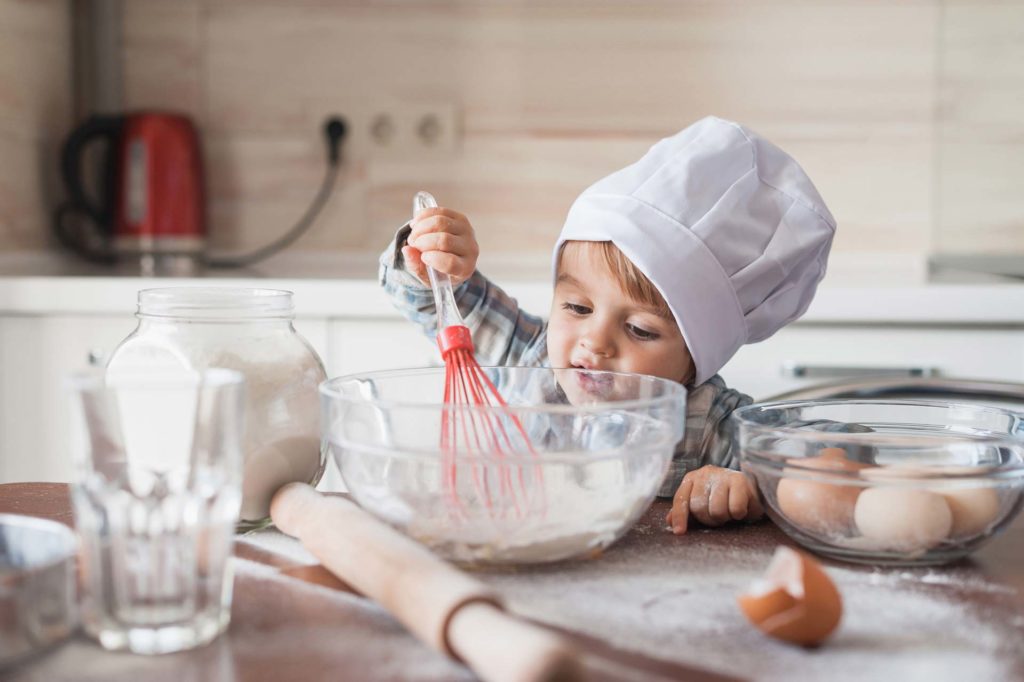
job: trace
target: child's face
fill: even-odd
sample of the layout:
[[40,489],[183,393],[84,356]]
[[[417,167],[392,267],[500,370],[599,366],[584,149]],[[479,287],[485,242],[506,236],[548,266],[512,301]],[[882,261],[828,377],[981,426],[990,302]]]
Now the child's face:
[[679,328],[672,317],[659,315],[654,308],[631,299],[617,280],[598,251],[582,241],[566,244],[562,253],[552,304],[547,335],[547,348],[551,366],[557,368],[578,368],[638,373],[684,382],[692,373],[692,360]]

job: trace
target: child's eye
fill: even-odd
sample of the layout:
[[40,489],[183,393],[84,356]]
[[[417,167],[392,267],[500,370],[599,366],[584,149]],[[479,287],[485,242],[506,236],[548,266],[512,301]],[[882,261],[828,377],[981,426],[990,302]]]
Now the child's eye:
[[627,324],[627,329],[631,335],[640,340],[647,341],[654,340],[659,338],[659,334],[655,332],[652,332],[632,324]]
[[590,313],[591,311],[588,307],[581,305],[567,302],[562,304],[562,308],[566,310],[575,315],[585,315]]

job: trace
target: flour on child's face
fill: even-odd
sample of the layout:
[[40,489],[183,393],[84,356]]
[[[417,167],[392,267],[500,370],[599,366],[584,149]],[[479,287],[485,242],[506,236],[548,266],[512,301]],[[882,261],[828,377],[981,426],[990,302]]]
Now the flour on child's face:
[[692,363],[686,344],[674,320],[659,315],[651,308],[630,298],[595,248],[588,248],[582,242],[578,248],[566,248],[562,255],[551,309],[547,334],[548,357],[552,367],[578,367],[586,369],[641,373],[681,382],[689,373]]

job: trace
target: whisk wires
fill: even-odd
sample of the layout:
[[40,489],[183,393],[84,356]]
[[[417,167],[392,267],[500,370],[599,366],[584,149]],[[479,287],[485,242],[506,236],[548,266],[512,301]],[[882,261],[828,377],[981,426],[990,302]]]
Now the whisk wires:
[[[526,430],[489,377],[476,361],[472,351],[472,345],[467,327],[447,327],[437,335],[446,369],[444,398],[445,406],[442,417],[441,447],[446,495],[453,509],[463,515],[464,509],[458,490],[459,468],[468,468],[474,491],[491,515],[504,515],[511,504],[511,510],[516,518],[524,518],[531,509],[543,511],[545,503],[540,463]],[[521,458],[524,449],[533,457],[533,477],[537,485],[531,490]],[[500,501],[495,510],[495,499]]]
[[[459,313],[449,276],[428,266],[427,271],[435,299],[439,331],[437,338],[446,369],[440,443],[442,458],[442,476],[446,499],[456,516],[466,516],[459,485],[460,467],[468,467],[472,488],[491,516],[503,516],[510,505],[517,518],[524,518],[529,510],[538,507],[543,516],[546,505],[539,459],[521,422],[475,359],[472,338]],[[414,216],[421,210],[438,206],[430,193],[418,192],[414,199]],[[520,456],[525,448],[534,460],[532,493]]]

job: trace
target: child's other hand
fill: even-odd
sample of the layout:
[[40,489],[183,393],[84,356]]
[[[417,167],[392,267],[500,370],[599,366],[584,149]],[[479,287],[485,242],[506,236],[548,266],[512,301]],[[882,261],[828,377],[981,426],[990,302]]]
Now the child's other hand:
[[451,209],[438,207],[421,210],[411,222],[411,232],[406,246],[402,248],[407,270],[411,272],[424,284],[430,286],[425,264],[449,275],[455,287],[466,279],[475,271],[479,248],[472,226],[465,216]]
[[719,526],[730,521],[748,520],[753,521],[763,516],[763,510],[754,481],[742,472],[709,465],[687,473],[673,498],[672,507],[666,517],[666,521],[677,535],[685,534],[691,516],[706,526]]

